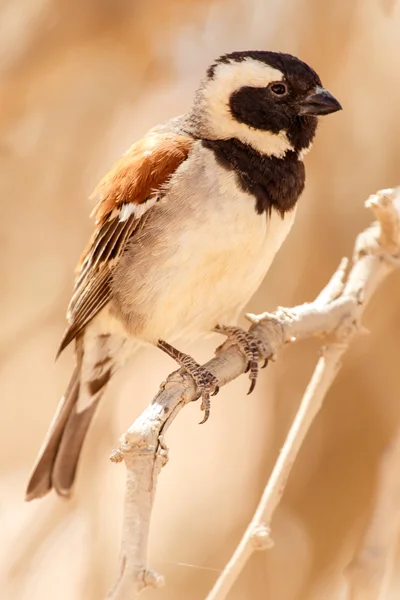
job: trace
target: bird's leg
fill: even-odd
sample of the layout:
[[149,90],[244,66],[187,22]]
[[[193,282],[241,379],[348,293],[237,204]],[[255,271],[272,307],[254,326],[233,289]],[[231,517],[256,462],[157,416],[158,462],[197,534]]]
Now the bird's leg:
[[200,365],[190,356],[181,352],[163,340],[159,340],[157,346],[172,358],[191,375],[202,398],[201,406],[201,410],[204,411],[204,417],[200,424],[204,423],[208,420],[210,413],[210,395],[216,395],[219,390],[218,380],[212,373]]
[[251,382],[248,394],[252,393],[255,387],[259,370],[259,361],[262,360],[264,361],[262,368],[266,368],[271,353],[270,348],[261,340],[256,337],[252,334],[238,327],[226,326],[217,325],[214,329],[216,332],[226,336],[231,343],[238,346],[245,356],[247,360],[247,367],[245,373],[249,372],[249,377]]

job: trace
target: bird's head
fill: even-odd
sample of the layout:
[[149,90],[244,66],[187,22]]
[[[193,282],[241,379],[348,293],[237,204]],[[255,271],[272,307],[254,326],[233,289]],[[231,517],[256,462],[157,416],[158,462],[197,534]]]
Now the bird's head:
[[294,151],[300,155],[309,149],[316,131],[317,117],[335,112],[341,109],[341,105],[328,91],[323,88],[319,77],[313,69],[297,58],[288,54],[264,51],[247,51],[227,54],[216,60],[209,68],[206,76],[196,94],[191,116],[191,122],[196,133],[201,137],[214,140],[236,138],[260,152],[267,155],[281,157],[288,151]]

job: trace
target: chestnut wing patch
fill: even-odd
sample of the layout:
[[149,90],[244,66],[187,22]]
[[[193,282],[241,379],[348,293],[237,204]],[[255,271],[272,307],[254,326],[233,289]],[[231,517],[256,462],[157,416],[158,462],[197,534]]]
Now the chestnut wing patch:
[[79,262],[76,279],[67,314],[69,325],[61,341],[58,354],[79,334],[90,321],[111,299],[111,281],[114,269],[129,239],[151,214],[151,209],[159,198],[162,188],[180,165],[187,157],[194,140],[188,136],[170,133],[161,133],[151,130],[147,136],[132,146],[128,152],[121,158],[99,184],[93,194],[98,198],[98,203],[92,213],[95,218],[95,229],[89,244]]

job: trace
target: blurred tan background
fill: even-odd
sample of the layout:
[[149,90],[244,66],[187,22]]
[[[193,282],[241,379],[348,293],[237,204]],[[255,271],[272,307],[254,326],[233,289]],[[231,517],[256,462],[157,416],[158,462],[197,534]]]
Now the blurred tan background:
[[[351,254],[355,235],[371,221],[362,204],[370,192],[400,183],[400,1],[376,0],[324,2],[320,0],[131,0],[3,0],[0,6],[0,123],[1,207],[0,388],[2,407],[0,446],[0,597],[5,600],[100,600],[113,582],[117,570],[125,471],[107,460],[119,437],[155,394],[159,382],[176,366],[156,349],[137,355],[112,384],[86,446],[74,497],[69,503],[52,496],[29,505],[23,503],[25,481],[70,374],[73,362],[70,350],[54,365],[54,356],[65,324],[64,315],[73,281],[73,269],[91,231],[89,194],[111,163],[147,128],[187,109],[194,90],[209,63],[222,52],[244,49],[273,49],[295,53],[316,68],[326,86],[341,100],[345,111],[323,121],[312,153],[307,158],[308,183],[293,231],[249,309],[255,312],[314,299],[343,256]],[[366,525],[379,461],[400,422],[400,272],[385,283],[369,308],[364,322],[372,333],[357,340],[303,447],[273,522],[274,550],[253,557],[228,599],[233,600],[331,600],[343,598],[343,570],[351,559]],[[199,428],[199,405],[186,407],[168,434],[170,461],[160,478],[152,525],[148,565],[167,576],[164,590],[146,592],[148,600],[202,600],[237,543],[255,507],[316,360],[318,345],[315,341],[289,348],[264,372],[253,397],[246,397],[248,382],[244,377],[222,390],[213,403],[210,422]],[[384,600],[400,598],[400,555]],[[190,349],[199,360],[208,359],[219,338]]]

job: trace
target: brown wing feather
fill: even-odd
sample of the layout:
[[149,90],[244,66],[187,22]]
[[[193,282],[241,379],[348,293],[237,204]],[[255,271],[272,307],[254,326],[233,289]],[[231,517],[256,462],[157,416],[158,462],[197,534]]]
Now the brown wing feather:
[[120,158],[108,174],[100,181],[94,193],[100,197],[100,201],[91,214],[96,217],[96,223],[100,223],[107,219],[115,208],[127,202],[138,204],[145,202],[152,194],[165,184],[171,175],[186,158],[193,143],[193,139],[185,135],[166,133],[161,134],[152,129],[148,135],[138,142],[134,144],[126,154]]
[[111,280],[114,267],[126,244],[155,202],[157,194],[180,165],[187,157],[194,140],[188,136],[172,133],[159,133],[152,129],[142,140],[133,145],[127,153],[118,161],[107,175],[102,179],[93,194],[100,199],[92,213],[96,221],[95,231],[78,265],[77,276],[67,314],[69,325],[62,339],[58,354],[78,335],[89,322],[111,299]]

